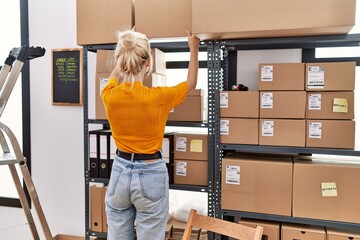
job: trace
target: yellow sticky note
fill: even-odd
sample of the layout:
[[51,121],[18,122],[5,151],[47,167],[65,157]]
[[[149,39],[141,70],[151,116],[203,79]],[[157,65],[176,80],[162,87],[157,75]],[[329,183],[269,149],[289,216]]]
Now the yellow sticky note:
[[333,112],[348,113],[348,102],[346,98],[334,98],[333,105]]
[[324,197],[336,197],[337,195],[337,187],[335,182],[324,182],[326,183],[321,183],[322,195]]
[[203,140],[196,139],[192,139],[194,140],[191,140],[190,145],[190,152],[201,152],[203,151],[202,147],[203,143]]

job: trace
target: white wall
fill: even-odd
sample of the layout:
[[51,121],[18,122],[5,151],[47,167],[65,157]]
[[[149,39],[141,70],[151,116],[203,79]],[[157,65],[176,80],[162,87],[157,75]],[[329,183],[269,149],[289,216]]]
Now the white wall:
[[77,47],[76,42],[76,1],[50,0],[29,0],[29,21],[30,45],[45,47],[46,56],[30,61],[31,121],[32,176],[46,217],[53,235],[60,233],[79,235],[84,235],[85,228],[84,174],[83,139],[83,108],[78,106],[53,106],[51,99],[51,48],[68,48]]

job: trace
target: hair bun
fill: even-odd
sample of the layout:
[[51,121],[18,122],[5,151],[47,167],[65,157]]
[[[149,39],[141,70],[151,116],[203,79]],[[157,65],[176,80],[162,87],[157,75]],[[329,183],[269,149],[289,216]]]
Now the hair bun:
[[135,48],[136,46],[136,40],[137,42],[136,36],[135,36],[132,34],[123,34],[120,39],[122,40],[122,44],[125,49],[130,50]]

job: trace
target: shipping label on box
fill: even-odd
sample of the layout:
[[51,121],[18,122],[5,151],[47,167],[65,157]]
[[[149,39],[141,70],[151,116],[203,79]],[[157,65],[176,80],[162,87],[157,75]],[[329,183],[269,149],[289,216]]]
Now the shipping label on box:
[[308,109],[311,110],[321,110],[321,94],[309,94],[308,97]]
[[273,137],[274,135],[274,121],[262,121],[262,125],[261,132],[262,136],[267,137]]
[[320,66],[308,66],[307,70],[308,70],[307,86],[309,89],[324,88],[324,80],[325,82],[324,75],[324,67]]
[[185,152],[186,152],[187,138],[185,137],[176,137],[176,151]]
[[177,162],[176,165],[176,175],[181,176],[186,176],[187,174],[187,162]]
[[226,165],[226,172],[225,183],[228,184],[240,185],[240,166]]
[[265,81],[270,82],[268,81],[273,81],[273,66],[269,65],[271,66],[261,66],[261,81]]
[[229,120],[222,120],[224,119],[220,120],[220,134],[223,135],[229,135]]
[[228,98],[229,100],[228,93],[226,92],[221,92],[220,95],[220,108],[228,108]]
[[309,138],[314,138],[321,139],[322,129],[322,122],[309,122]]
[[263,108],[272,109],[273,107],[273,93],[268,92],[266,93],[261,93],[261,108],[265,109]]

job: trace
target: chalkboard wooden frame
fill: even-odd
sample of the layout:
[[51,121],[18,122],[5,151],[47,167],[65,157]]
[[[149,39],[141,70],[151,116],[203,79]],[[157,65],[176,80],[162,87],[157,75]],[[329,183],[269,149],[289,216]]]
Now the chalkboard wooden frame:
[[77,106],[82,106],[83,98],[83,48],[62,48],[60,49],[52,49],[52,105]]

